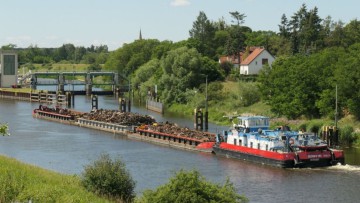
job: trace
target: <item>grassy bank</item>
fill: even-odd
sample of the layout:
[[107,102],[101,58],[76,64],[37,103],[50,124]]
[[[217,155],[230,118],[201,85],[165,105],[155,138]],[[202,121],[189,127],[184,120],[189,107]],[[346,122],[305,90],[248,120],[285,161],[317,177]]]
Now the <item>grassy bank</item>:
[[34,202],[105,202],[109,202],[108,200],[99,197],[87,191],[81,186],[80,180],[77,176],[64,175],[27,164],[24,164],[14,159],[6,157],[0,155],[0,202],[26,202],[30,200]]

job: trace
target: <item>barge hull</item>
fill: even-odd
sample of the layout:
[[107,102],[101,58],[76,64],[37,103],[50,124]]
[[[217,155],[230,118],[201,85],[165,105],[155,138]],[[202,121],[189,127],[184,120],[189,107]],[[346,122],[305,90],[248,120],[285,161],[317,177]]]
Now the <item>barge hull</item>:
[[249,161],[252,162],[256,163],[269,165],[282,168],[294,168],[294,161],[292,160],[281,160],[271,159],[255,155],[247,153],[243,153],[236,151],[229,150],[221,148],[218,146],[213,146],[213,152],[217,155],[226,156],[224,157],[232,158]]
[[214,146],[213,148],[213,152],[217,155],[226,156],[224,157],[239,159],[261,164],[264,164],[277,167],[284,168],[307,168],[324,167],[336,165],[339,163],[343,164],[344,160],[342,159],[332,161],[331,159],[314,159],[316,160],[309,159],[301,160],[298,162],[294,161],[296,160],[287,159],[281,160],[273,159],[256,155],[249,153],[244,153],[239,151],[235,151],[227,149],[222,148],[218,146]]

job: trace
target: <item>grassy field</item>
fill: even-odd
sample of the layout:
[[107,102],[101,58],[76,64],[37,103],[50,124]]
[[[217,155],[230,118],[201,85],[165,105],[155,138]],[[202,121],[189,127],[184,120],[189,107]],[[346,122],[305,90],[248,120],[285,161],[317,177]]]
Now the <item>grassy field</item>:
[[81,185],[79,177],[68,175],[64,175],[30,165],[22,163],[14,159],[6,157],[0,155],[0,202],[28,202],[30,199],[33,202],[65,202],[69,203],[74,202],[109,202],[108,200],[97,196],[85,190]]
[[[56,64],[51,64],[51,66],[47,65],[38,64],[34,64],[35,67],[37,72],[44,72],[48,71],[65,72],[78,71],[76,72],[83,71],[87,71],[87,69],[89,66],[89,64],[58,64],[54,63]],[[27,71],[26,69],[25,71]]]

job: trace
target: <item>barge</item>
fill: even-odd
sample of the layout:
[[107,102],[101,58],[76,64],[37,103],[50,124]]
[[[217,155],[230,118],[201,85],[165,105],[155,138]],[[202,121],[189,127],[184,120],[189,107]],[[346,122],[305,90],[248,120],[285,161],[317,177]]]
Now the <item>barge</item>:
[[[85,113],[72,111],[74,110],[61,109],[57,107],[53,108],[48,108],[50,107],[40,105],[38,109],[33,109],[33,117],[62,123],[71,125],[109,132],[115,134],[124,135],[131,139],[144,141],[148,142],[183,149],[211,153],[213,145],[215,144],[215,134],[201,132],[178,127],[173,124],[167,124],[158,123],[146,116],[136,115],[128,113],[122,113],[118,111],[100,110],[96,115],[96,112]],[[172,128],[172,132],[162,132]],[[129,117],[135,118],[135,120],[130,118]],[[160,128],[165,126],[165,128]]]
[[284,168],[324,167],[340,164],[344,164],[344,154],[342,150],[330,148],[327,143],[314,134],[291,131],[287,128],[282,128],[275,130],[269,130],[269,118],[262,116],[251,116],[247,117],[237,117],[239,123],[233,124],[229,131],[224,131],[223,135],[218,135],[216,143],[213,147],[213,151],[216,155],[220,155],[233,158]]

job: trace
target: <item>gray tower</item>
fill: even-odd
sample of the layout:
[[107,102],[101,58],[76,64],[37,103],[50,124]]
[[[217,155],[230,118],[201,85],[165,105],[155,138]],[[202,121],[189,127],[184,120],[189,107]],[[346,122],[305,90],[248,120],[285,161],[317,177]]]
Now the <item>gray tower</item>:
[[17,81],[18,61],[18,56],[16,52],[14,51],[7,50],[4,50],[0,51],[0,87],[10,87],[13,85],[17,85]]

